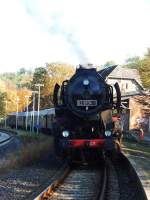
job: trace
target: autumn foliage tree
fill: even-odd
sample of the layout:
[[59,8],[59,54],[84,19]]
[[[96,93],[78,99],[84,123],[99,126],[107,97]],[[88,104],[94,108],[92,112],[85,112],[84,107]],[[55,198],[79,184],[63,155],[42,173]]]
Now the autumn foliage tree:
[[75,70],[71,65],[59,63],[50,63],[52,64],[47,64],[46,69],[47,69],[48,77],[46,84],[47,84],[45,90],[46,88],[45,95],[46,93],[52,95],[54,87],[56,83],[60,84],[65,80],[69,79],[73,74]]
[[[5,73],[0,75],[0,117],[4,117],[5,115],[16,111],[17,106],[16,105],[16,101],[19,97],[19,111],[23,111],[25,107],[25,103],[26,101],[25,96],[29,94],[30,92],[30,91],[25,85],[29,83],[29,79],[30,81],[32,74],[31,76],[31,72],[29,76],[28,77],[28,72],[23,69],[20,70],[16,73]],[[7,101],[7,105],[6,107],[6,103]]]
[[[52,100],[53,90],[56,83],[56,82],[60,84],[61,84],[63,80],[69,79],[72,74],[73,74],[75,69],[70,65],[65,64],[61,63],[47,63],[45,67],[41,67],[35,68],[34,72],[32,74],[32,71],[21,68],[18,72],[14,73],[8,73],[0,74],[0,117],[4,117],[6,113],[5,101],[7,101],[7,114],[11,113],[12,112],[16,112],[16,100],[19,99],[18,108],[19,106],[19,112],[27,110],[26,109],[26,96],[31,96],[30,101],[29,99],[30,106],[29,104],[29,109],[32,110],[32,91],[34,90],[38,90],[37,86],[35,85],[39,83],[44,85],[44,87],[41,87],[41,96],[40,109],[42,109],[49,108],[53,106]],[[36,95],[36,101],[35,110],[37,110],[37,107],[38,95]]]
[[141,80],[143,85],[146,89],[150,89],[150,77],[149,79],[150,75],[150,50],[148,47],[147,52],[143,58],[138,57],[136,56],[137,57],[128,58],[126,63],[128,63],[124,66],[126,67],[134,69],[137,69],[139,72]]
[[4,117],[6,113],[5,108],[5,103],[6,93],[4,93],[0,92],[0,118]]
[[[38,83],[45,85],[42,87],[41,88],[41,109],[49,108],[53,106],[53,102],[52,99],[54,87],[56,83],[60,84],[65,80],[70,78],[73,74],[75,70],[71,65],[60,63],[47,63],[45,67],[36,68],[33,75],[33,79],[31,82],[31,88],[35,90],[37,90],[36,86],[34,86]],[[36,108],[37,106],[37,96],[36,98]]]
[[31,81],[31,89],[33,90],[37,90],[36,84],[41,84],[45,85],[47,80],[47,76],[48,76],[46,68],[42,67],[37,67],[39,68],[35,68],[33,75],[33,79]]
[[140,61],[139,64],[140,65],[139,68],[139,74],[140,72],[142,82],[145,88],[150,89],[150,57],[148,58],[146,58]]
[[[18,89],[17,90],[17,97],[19,100],[18,106],[18,110],[21,112],[26,110],[26,96],[31,96],[31,91],[29,89],[25,88],[20,88]],[[31,103],[31,98],[30,101]]]

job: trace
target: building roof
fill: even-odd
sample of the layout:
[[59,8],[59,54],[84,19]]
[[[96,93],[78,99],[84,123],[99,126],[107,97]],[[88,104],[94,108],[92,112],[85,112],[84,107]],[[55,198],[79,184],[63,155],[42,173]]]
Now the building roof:
[[124,78],[129,78],[134,79],[141,85],[142,85],[141,83],[140,76],[138,70],[134,69],[127,68],[119,66],[117,68],[112,71],[112,72],[109,76],[109,77]]

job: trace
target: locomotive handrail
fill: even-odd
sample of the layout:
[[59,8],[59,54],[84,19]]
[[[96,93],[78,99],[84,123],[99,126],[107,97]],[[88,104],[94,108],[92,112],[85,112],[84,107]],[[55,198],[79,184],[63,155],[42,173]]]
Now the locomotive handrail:
[[114,85],[116,91],[117,97],[116,108],[119,110],[121,106],[121,93],[120,88],[118,83],[117,81]]

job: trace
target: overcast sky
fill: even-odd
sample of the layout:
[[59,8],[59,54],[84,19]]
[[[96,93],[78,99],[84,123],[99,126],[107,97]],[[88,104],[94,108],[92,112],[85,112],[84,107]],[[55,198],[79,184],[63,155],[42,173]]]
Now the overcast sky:
[[0,0],[0,72],[9,71],[14,71],[21,67],[31,68],[34,67],[42,66],[47,62],[57,61],[70,63],[74,65],[81,63],[91,62],[95,64],[103,64],[109,60],[115,60],[118,64],[122,64],[126,58],[130,56],[143,55],[147,47],[150,47],[150,0],[69,0]]

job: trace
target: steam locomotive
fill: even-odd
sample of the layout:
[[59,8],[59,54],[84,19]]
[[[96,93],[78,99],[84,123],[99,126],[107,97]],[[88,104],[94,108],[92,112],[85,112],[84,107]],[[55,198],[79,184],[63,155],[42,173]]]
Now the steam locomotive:
[[[120,89],[118,83],[113,86],[107,84],[106,80],[107,76],[118,66],[111,66],[102,70],[98,71],[93,67],[79,65],[74,75],[70,79],[63,82],[61,86],[57,84],[55,85],[53,97],[55,110],[55,121],[53,124],[53,133],[55,140],[55,147],[58,155],[71,161],[76,162],[88,162],[96,159],[105,152],[119,152],[120,148],[118,140],[114,128],[114,124],[112,118],[112,110],[115,109],[119,112],[120,107],[121,103],[121,96]],[[114,92],[116,97],[114,102]]]

